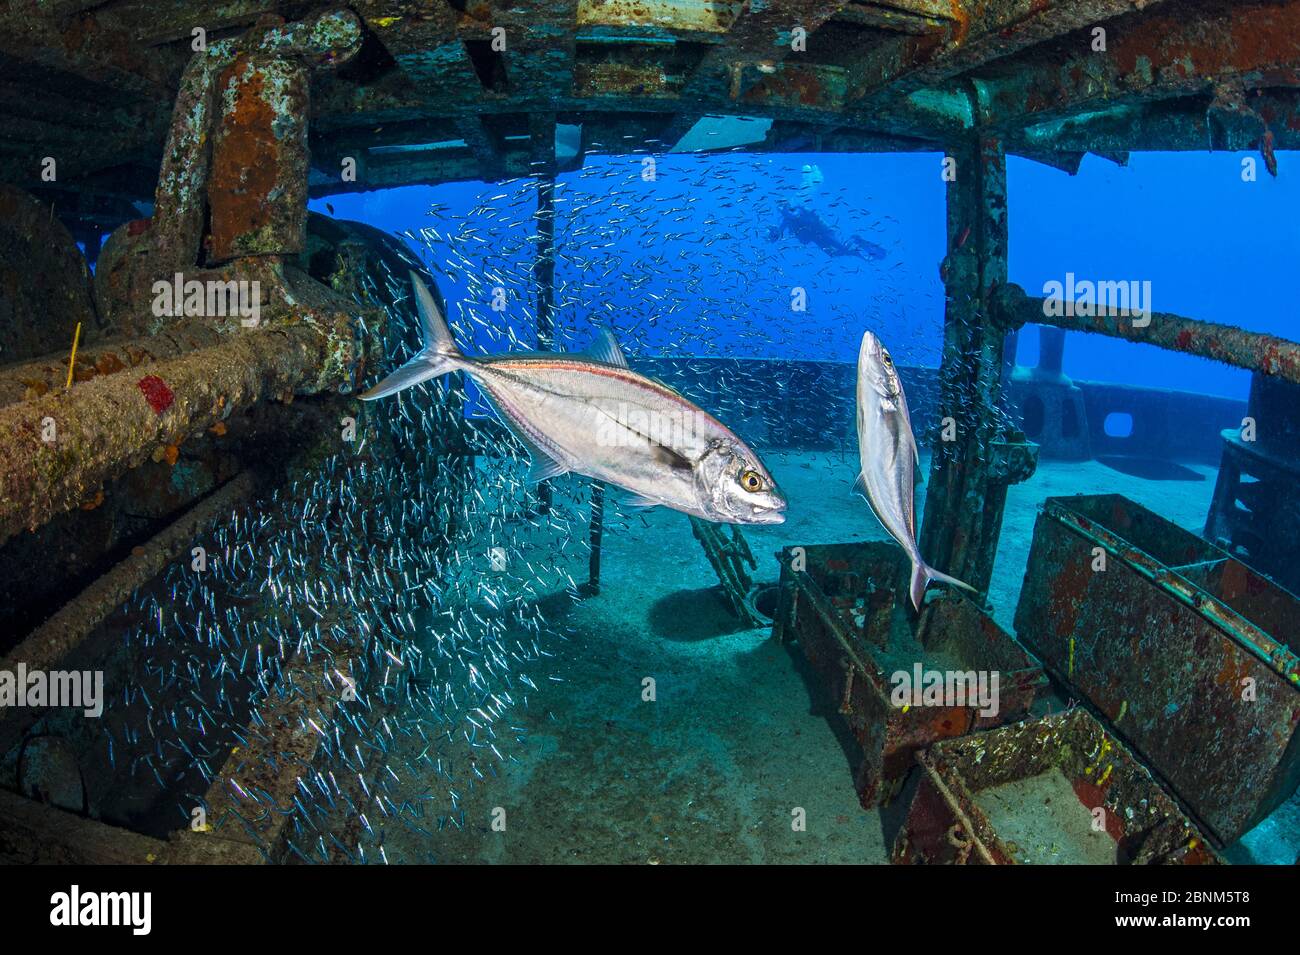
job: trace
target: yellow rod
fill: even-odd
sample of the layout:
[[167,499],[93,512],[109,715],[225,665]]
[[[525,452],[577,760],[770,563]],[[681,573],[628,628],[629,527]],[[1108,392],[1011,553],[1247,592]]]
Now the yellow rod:
[[75,358],[78,346],[81,327],[81,323],[79,321],[75,329],[74,338],[70,359],[66,386],[65,390],[70,388],[73,381],[73,375],[75,364]]

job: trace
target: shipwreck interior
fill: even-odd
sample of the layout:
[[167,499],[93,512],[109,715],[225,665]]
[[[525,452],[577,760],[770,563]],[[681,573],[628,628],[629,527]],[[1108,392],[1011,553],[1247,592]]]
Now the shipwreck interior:
[[[0,10],[0,675],[97,672],[105,706],[91,719],[80,709],[6,697],[0,682],[0,861],[145,863],[769,859],[947,864],[1294,862],[1300,856],[1300,338],[1156,310],[1066,308],[1009,280],[1008,156],[1075,174],[1088,155],[1121,166],[1133,153],[1229,151],[1261,179],[1293,175],[1300,145],[1300,0],[13,0]],[[408,276],[414,271],[450,306],[511,283],[466,264],[454,284],[417,239],[331,213],[351,195],[439,183],[497,183],[524,237],[526,318],[484,350],[562,347],[572,317],[559,251],[566,178],[615,164],[641,182],[658,161],[683,156],[930,154],[943,186],[942,335],[935,366],[903,368],[924,470],[916,537],[927,562],[978,592],[942,591],[915,613],[908,603],[908,561],[885,539],[801,539],[808,526],[741,528],[680,515],[630,514],[611,488],[585,478],[524,485],[528,453],[459,380],[363,404],[356,397],[421,347]],[[639,367],[727,420],[744,419],[774,455],[792,449],[855,462],[854,367],[848,363],[667,354],[641,356]],[[1225,364],[1251,375],[1248,400],[1071,379],[1063,358],[1081,332]],[[655,604],[649,627],[724,631],[743,662],[703,701],[709,665],[703,638],[671,638],[639,649],[619,640],[621,614],[667,579],[648,558],[664,534],[695,562],[695,602]],[[745,721],[745,751],[686,761],[639,785],[665,795],[640,819],[634,787],[609,797],[617,826],[563,807],[649,772],[676,733],[708,750],[697,723]],[[778,844],[724,795],[737,779],[805,763],[839,793],[747,794],[787,836],[792,804],[838,831]],[[888,675],[912,667],[997,672],[1002,704],[898,705]],[[1102,465],[1139,483],[1194,471],[1207,493],[1176,514],[1158,486],[1031,482]],[[675,639],[687,683],[646,716],[641,676]],[[1104,824],[1014,810],[1057,790]],[[592,789],[576,789],[546,758],[558,750]],[[609,751],[621,730],[646,744],[643,758]],[[591,696],[562,712],[557,687],[592,686]],[[1012,575],[1004,517],[1024,533]],[[1037,361],[1017,362],[1018,342],[1033,330]],[[527,785],[546,786],[551,803],[527,807]]]

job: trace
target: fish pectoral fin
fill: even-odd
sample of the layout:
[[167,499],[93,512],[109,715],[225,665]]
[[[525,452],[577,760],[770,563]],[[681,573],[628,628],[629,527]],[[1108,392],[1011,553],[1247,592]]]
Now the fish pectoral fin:
[[617,367],[628,369],[629,365],[613,331],[607,326],[602,325],[598,329],[596,340],[582,353],[589,359]]
[[[512,432],[524,446],[530,455],[530,467],[525,481],[529,484],[535,484],[568,473],[569,467],[556,459],[552,454],[515,428],[508,426]],[[501,415],[502,420],[506,420],[505,416]]]
[[652,449],[652,455],[659,462],[675,470],[693,470],[693,463],[686,457],[672,449],[662,445],[655,445]]
[[870,496],[866,488],[865,475],[861,472],[859,472],[852,488],[852,493],[856,493],[860,495],[870,503]]
[[642,495],[634,493],[630,493],[624,500],[625,506],[633,508],[645,508],[661,506],[663,502],[654,500]]
[[536,484],[567,473],[569,469],[533,446],[530,450],[532,457],[530,469],[526,477],[527,483]]

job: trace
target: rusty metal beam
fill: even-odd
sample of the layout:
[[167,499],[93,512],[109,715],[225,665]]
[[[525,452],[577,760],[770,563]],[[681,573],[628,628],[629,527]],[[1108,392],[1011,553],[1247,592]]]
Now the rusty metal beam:
[[[95,581],[29,635],[0,662],[0,670],[11,671],[21,662],[32,670],[53,668],[111,613],[180,554],[187,553],[196,535],[209,524],[227,516],[249,500],[254,488],[254,479],[246,472],[226,483]],[[19,717],[2,718],[12,711],[0,712],[0,724],[6,727]],[[0,737],[0,752],[4,752],[15,740]]]
[[[53,669],[84,642],[90,633],[139,588],[165,569],[168,564],[191,547],[197,534],[215,521],[224,518],[251,499],[255,482],[251,476],[245,473],[234,478],[200,502],[95,581],[31,633],[0,662],[0,670],[13,673],[20,664],[31,670]],[[28,707],[0,710],[0,755],[18,745],[24,734],[46,713],[44,709]]]
[[358,646],[336,648],[338,652],[308,660],[306,654],[294,657],[284,668],[282,682],[272,687],[254,722],[246,731],[247,744],[232,751],[204,796],[211,831],[207,836],[216,843],[231,842],[255,848],[269,861],[277,861],[285,850],[296,789],[302,776],[308,774],[349,687],[340,676],[352,679],[353,665],[363,654]]
[[1231,95],[1259,88],[1300,86],[1300,0],[1275,2],[1195,3],[1149,9],[1108,24],[1106,53],[1092,53],[1085,35],[1073,42],[1030,52],[1024,59],[1011,60],[981,82],[989,109],[980,123],[1002,131],[1116,105],[1225,90]]
[[[96,86],[106,86],[120,94],[132,95],[144,99],[169,99],[177,74],[185,59],[185,53],[161,53],[140,48],[131,34],[103,21],[92,11],[65,20],[54,13],[32,11],[27,4],[19,4],[0,14],[0,55],[70,76]],[[31,95],[39,97],[41,90],[32,90]]]
[[[1133,0],[994,0],[991,4],[974,0],[953,0],[953,18],[940,32],[893,38],[868,48],[850,71],[848,99],[852,101],[885,89],[892,93],[910,92],[945,80],[1068,33],[1130,12],[1134,7]],[[1148,6],[1161,1],[1151,0]]]
[[[776,71],[777,65],[788,58],[799,59],[804,55],[793,50],[792,35],[795,28],[802,28],[810,39],[816,30],[847,5],[847,0],[776,0],[761,6],[748,4],[731,25],[722,43],[710,49],[692,72],[682,92],[683,99],[737,99],[763,76]],[[751,64],[754,69],[744,70],[744,64]]]
[[[323,320],[320,327],[310,324],[237,331],[217,345],[151,365],[146,376],[120,374],[103,377],[37,399],[0,408],[0,543],[25,529],[36,529],[54,516],[86,503],[108,481],[146,460],[156,447],[179,444],[191,435],[217,423],[236,409],[267,398],[282,398],[351,386],[355,348],[352,329],[332,327]],[[45,441],[52,421],[55,439]]]
[[1030,126],[1007,134],[1008,149],[1014,152],[1051,149],[1072,152],[1092,152],[1100,155],[1145,150],[1174,151],[1207,150],[1223,151],[1300,149],[1300,91],[1272,90],[1247,93],[1239,101],[1238,110],[1215,110],[1208,95],[1121,105]]
[[842,7],[831,19],[836,22],[851,23],[855,25],[893,32],[917,35],[922,35],[943,30],[950,16],[950,12],[934,13],[924,10],[900,10],[888,5],[851,2]]
[[992,296],[992,306],[999,321],[1006,329],[1028,324],[1045,324],[1073,331],[1095,333],[1202,357],[1300,384],[1300,343],[1270,335],[1247,331],[1237,327],[1195,320],[1170,313],[1152,313],[1148,325],[1136,324],[1135,317],[1110,311],[1097,315],[1048,314],[1047,299],[1029,296],[1018,285],[1008,284],[1000,287]]

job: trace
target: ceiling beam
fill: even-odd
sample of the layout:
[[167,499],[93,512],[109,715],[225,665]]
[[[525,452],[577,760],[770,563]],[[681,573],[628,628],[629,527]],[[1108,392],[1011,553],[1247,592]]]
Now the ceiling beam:
[[1000,129],[1013,129],[1118,105],[1225,90],[1227,95],[1260,87],[1300,86],[1300,0],[1258,2],[1198,3],[1149,11],[1109,24],[1106,53],[1095,53],[1080,43],[1031,53],[1025,58],[1000,65],[994,75],[980,81],[985,108],[976,123]]
[[[141,49],[133,36],[92,12],[65,18],[30,10],[25,3],[21,9],[16,5],[0,14],[0,57],[74,77],[84,83],[144,99],[171,98],[188,54],[161,54],[157,51]],[[30,95],[39,99],[41,89],[32,89]]]
[[[850,102],[883,91],[905,93],[944,81],[988,63],[1083,28],[1098,24],[1132,11],[1139,4],[1133,0],[951,0],[955,16],[940,33],[895,37],[869,47],[851,70],[847,96]],[[1149,7],[1161,0],[1146,0]]]

